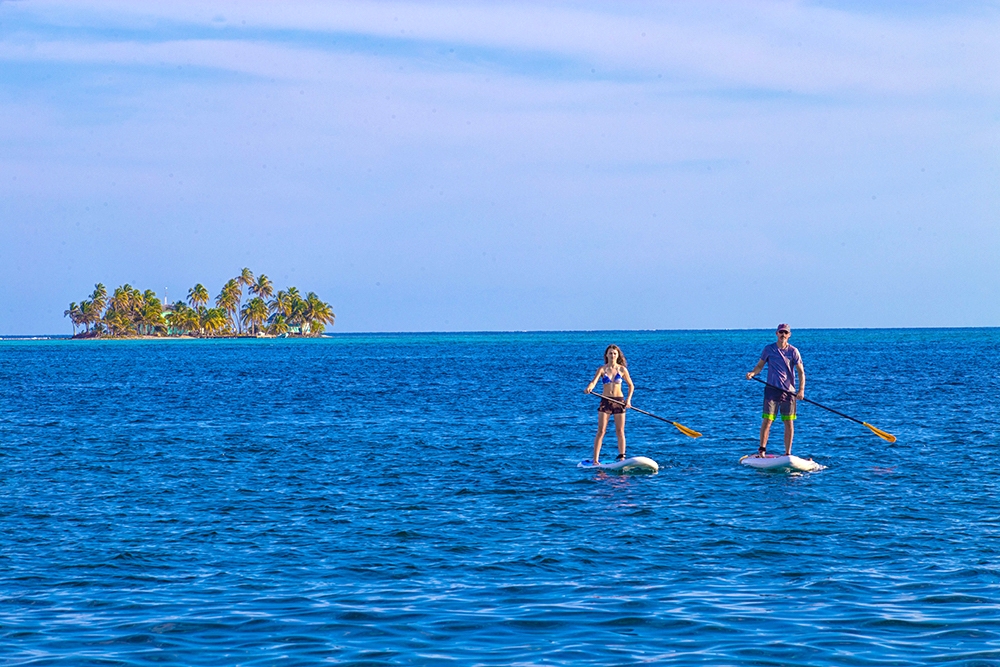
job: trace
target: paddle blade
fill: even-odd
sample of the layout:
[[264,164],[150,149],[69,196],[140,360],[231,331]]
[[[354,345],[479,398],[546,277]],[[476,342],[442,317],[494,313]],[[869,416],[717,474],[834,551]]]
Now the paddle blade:
[[897,439],[895,436],[885,431],[879,429],[863,421],[863,425],[870,429],[874,434],[883,439],[891,443],[895,443]]
[[677,422],[670,422],[682,433],[688,436],[693,438],[697,438],[702,436],[702,434],[681,424]]

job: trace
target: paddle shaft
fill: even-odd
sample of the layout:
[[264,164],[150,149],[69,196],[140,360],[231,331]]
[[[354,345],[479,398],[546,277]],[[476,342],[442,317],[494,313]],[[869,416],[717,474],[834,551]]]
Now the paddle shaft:
[[601,398],[620,405],[628,407],[628,408],[670,424],[675,424],[672,420],[667,419],[637,408],[633,406],[626,406],[625,401],[612,397],[605,396],[601,394],[595,394],[591,391],[590,393]]
[[[867,423],[833,409],[805,397],[796,400],[801,400],[814,405],[852,421],[865,426],[869,426]],[[772,385],[763,380],[755,376],[752,379],[773,388],[790,394],[794,394],[794,392],[790,392],[779,387]]]

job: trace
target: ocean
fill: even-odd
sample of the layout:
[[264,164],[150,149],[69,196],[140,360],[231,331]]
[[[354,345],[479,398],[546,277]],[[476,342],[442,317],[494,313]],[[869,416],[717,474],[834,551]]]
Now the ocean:
[[[803,353],[808,397],[895,434],[891,445],[856,423],[800,403],[794,451],[828,466],[818,473],[770,473],[739,466],[740,457],[755,451],[763,390],[743,377],[774,337],[771,331],[679,331],[341,335],[315,340],[115,341],[0,340],[0,663],[7,665],[1000,665],[1000,522],[998,441],[1000,329],[795,330],[790,342]],[[627,417],[628,452],[657,460],[657,475],[617,475],[575,467],[591,454],[598,400],[583,393],[610,342],[621,346],[636,384],[635,406],[703,432],[703,438],[687,439],[672,426],[634,412]],[[615,458],[614,432],[606,437],[603,460]],[[780,450],[780,423],[772,433],[771,452]]]

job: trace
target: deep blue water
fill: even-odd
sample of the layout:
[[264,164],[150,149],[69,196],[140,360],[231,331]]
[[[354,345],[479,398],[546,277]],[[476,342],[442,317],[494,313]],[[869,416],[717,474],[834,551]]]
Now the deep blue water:
[[[806,362],[807,396],[898,435],[892,446],[862,427],[808,405],[800,405],[795,451],[829,466],[814,474],[773,474],[737,465],[756,446],[761,386],[743,379],[772,332],[643,332],[341,336],[311,341],[0,341],[0,665],[439,665],[1000,665],[1000,500],[997,493],[1000,329],[966,330],[797,330],[791,338]],[[574,467],[590,454],[598,401],[582,393],[610,341],[622,346],[637,386],[634,405],[704,432],[703,439],[687,439],[671,426],[633,412],[628,419],[629,454],[651,456],[662,465],[658,475],[610,475]],[[613,433],[602,458],[614,458]]]

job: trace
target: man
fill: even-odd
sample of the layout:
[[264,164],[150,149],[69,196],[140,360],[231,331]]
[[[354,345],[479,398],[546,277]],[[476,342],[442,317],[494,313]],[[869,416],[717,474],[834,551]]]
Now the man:
[[[789,325],[782,322],[776,329],[777,342],[770,344],[765,347],[757,364],[752,371],[746,374],[748,381],[761,372],[764,366],[768,365],[767,384],[764,394],[764,402],[758,456],[765,456],[770,427],[778,412],[784,424],[784,444],[786,456],[791,454],[796,414],[796,399],[804,399],[805,374],[800,352],[788,343],[791,333]],[[798,390],[794,387],[793,366],[798,374]]]

